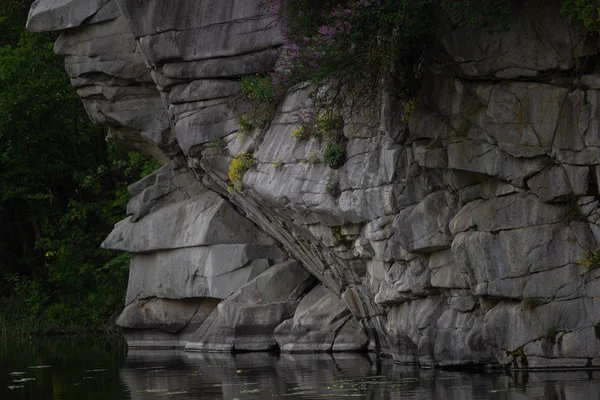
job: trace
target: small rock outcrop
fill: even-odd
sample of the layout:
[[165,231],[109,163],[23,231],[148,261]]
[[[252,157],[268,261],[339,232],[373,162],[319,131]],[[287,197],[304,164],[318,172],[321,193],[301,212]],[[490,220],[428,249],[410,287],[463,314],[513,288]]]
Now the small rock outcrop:
[[[438,30],[416,109],[408,117],[385,86],[375,112],[345,118],[343,129],[346,159],[338,170],[323,162],[305,163],[308,154],[322,150],[318,138],[300,142],[290,137],[297,126],[297,114],[310,107],[310,87],[299,85],[285,95],[268,127],[242,139],[239,117],[231,101],[240,77],[273,71],[282,57],[282,40],[270,13],[253,0],[105,0],[36,1],[30,10],[29,30],[63,30],[54,50],[65,57],[66,69],[94,122],[112,127],[109,139],[159,159],[165,166],[132,186],[127,218],[117,224],[103,246],[133,253],[126,308],[117,323],[125,328],[130,346],[183,347],[191,351],[280,350],[286,352],[347,351],[370,350],[390,355],[397,361],[432,366],[498,364],[523,368],[600,366],[600,271],[581,268],[588,252],[600,247],[600,67],[596,40],[560,16],[561,1],[520,2],[510,29],[497,32],[472,32],[464,21],[444,20]],[[233,155],[251,151],[255,164],[243,176],[244,193],[229,190],[228,171]]]

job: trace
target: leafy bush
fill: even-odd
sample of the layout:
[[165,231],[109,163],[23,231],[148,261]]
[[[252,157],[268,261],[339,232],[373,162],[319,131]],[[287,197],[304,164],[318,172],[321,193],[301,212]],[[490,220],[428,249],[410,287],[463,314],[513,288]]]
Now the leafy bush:
[[331,141],[328,141],[325,148],[323,155],[324,156],[324,160],[330,167],[335,169],[339,168],[343,164],[345,155],[345,149],[341,146]]
[[232,105],[234,109],[240,117],[238,121],[240,129],[238,132],[238,137],[241,141],[246,137],[252,135],[255,129],[264,129],[269,125],[275,110],[277,99],[275,88],[270,77],[258,74],[242,78],[239,83],[239,95],[232,98]]
[[493,0],[322,0],[317,2],[313,0],[267,0],[275,16],[283,37],[288,62],[283,71],[279,71],[273,78],[275,85],[287,80],[287,85],[307,81],[336,94],[343,90],[344,96],[333,95],[330,100],[339,105],[357,106],[356,101],[366,106],[374,99],[383,78],[392,72],[400,79],[400,87],[408,94],[415,93],[418,86],[415,82],[415,70],[437,25],[435,18],[436,7],[464,19],[474,28],[495,26],[508,20],[510,9],[506,6],[500,6]]
[[246,172],[253,166],[254,161],[252,153],[245,152],[239,154],[235,156],[230,164],[229,169],[228,176],[233,185],[233,189],[237,191],[243,191],[243,177]]
[[290,137],[298,141],[302,141],[310,139],[321,139],[326,137],[335,138],[339,136],[343,127],[343,120],[341,116],[331,109],[321,109],[319,103],[313,103],[313,107],[301,112],[297,115],[297,128],[291,133]]
[[271,78],[268,76],[262,76],[259,74],[256,75],[242,78],[239,83],[239,91],[248,99],[266,102],[271,102],[275,101],[275,90]]
[[566,16],[571,22],[581,22],[587,30],[591,32],[598,32],[599,28],[598,22],[600,18],[600,5],[598,1],[594,0],[564,0],[561,10],[562,14]]

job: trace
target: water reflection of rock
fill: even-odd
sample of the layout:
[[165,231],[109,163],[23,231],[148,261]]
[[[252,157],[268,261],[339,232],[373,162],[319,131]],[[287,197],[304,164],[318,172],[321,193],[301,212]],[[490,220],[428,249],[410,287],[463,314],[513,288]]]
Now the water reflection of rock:
[[453,400],[498,398],[512,400],[536,399],[565,400],[594,399],[600,398],[600,371],[481,373],[471,373],[430,369],[422,369],[412,366],[394,364],[391,360],[378,358],[367,354],[284,354],[277,356],[266,353],[225,354],[221,353],[187,353],[176,350],[153,351],[133,350],[129,354],[120,374],[122,380],[130,390],[132,399],[170,398],[185,399],[264,399],[284,396],[291,399],[342,398],[350,394],[361,395],[365,399],[376,399]]
[[174,392],[187,391],[191,398],[218,398],[231,399],[243,397],[257,390],[269,397],[273,394],[286,394],[295,391],[310,391],[317,393],[332,382],[341,379],[360,379],[366,376],[378,374],[377,363],[367,355],[341,354],[309,354],[276,356],[266,353],[245,353],[236,355],[220,353],[187,353],[176,350],[153,351],[133,350],[129,354],[121,373],[122,380],[129,388],[133,399],[142,399]]

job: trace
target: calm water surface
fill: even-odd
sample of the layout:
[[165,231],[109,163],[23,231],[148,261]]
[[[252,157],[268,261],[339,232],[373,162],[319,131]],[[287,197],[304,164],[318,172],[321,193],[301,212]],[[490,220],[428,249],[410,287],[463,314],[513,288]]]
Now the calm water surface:
[[331,355],[286,355],[274,356],[260,353],[232,355],[188,353],[173,351],[127,351],[121,339],[89,338],[51,338],[40,340],[0,340],[0,399],[106,399],[110,400],[133,399],[342,399],[417,399],[421,400],[510,399],[530,399],[573,400],[600,399],[600,372],[469,373],[421,369],[393,364],[390,360],[366,355],[339,354]]

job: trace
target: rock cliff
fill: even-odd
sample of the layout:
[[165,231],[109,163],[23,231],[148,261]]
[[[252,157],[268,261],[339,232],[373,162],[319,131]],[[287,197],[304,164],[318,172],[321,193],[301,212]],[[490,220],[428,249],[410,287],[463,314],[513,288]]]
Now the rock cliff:
[[[523,1],[508,31],[473,33],[464,22],[448,20],[439,26],[417,107],[406,120],[404,109],[383,86],[376,112],[346,117],[344,128],[346,160],[338,170],[322,162],[304,163],[309,153],[322,150],[323,144],[316,139],[297,141],[289,137],[296,127],[297,113],[309,107],[309,87],[298,86],[286,94],[269,126],[244,139],[231,97],[236,94],[240,77],[275,70],[282,56],[282,40],[270,14],[254,0],[35,0],[27,27],[33,31],[62,30],[54,50],[65,57],[66,69],[93,122],[110,126],[109,139],[159,159],[165,166],[132,186],[127,218],[117,225],[103,246],[133,253],[126,307],[119,320],[132,347],[184,347],[190,351],[280,350],[289,352],[374,350],[400,361],[430,366],[498,364],[524,368],[600,366],[600,270],[586,270],[579,264],[600,242],[600,68],[596,38],[566,22],[560,13],[561,0]],[[244,192],[229,191],[228,168],[233,156],[242,152],[253,152],[254,166],[243,177]]]

